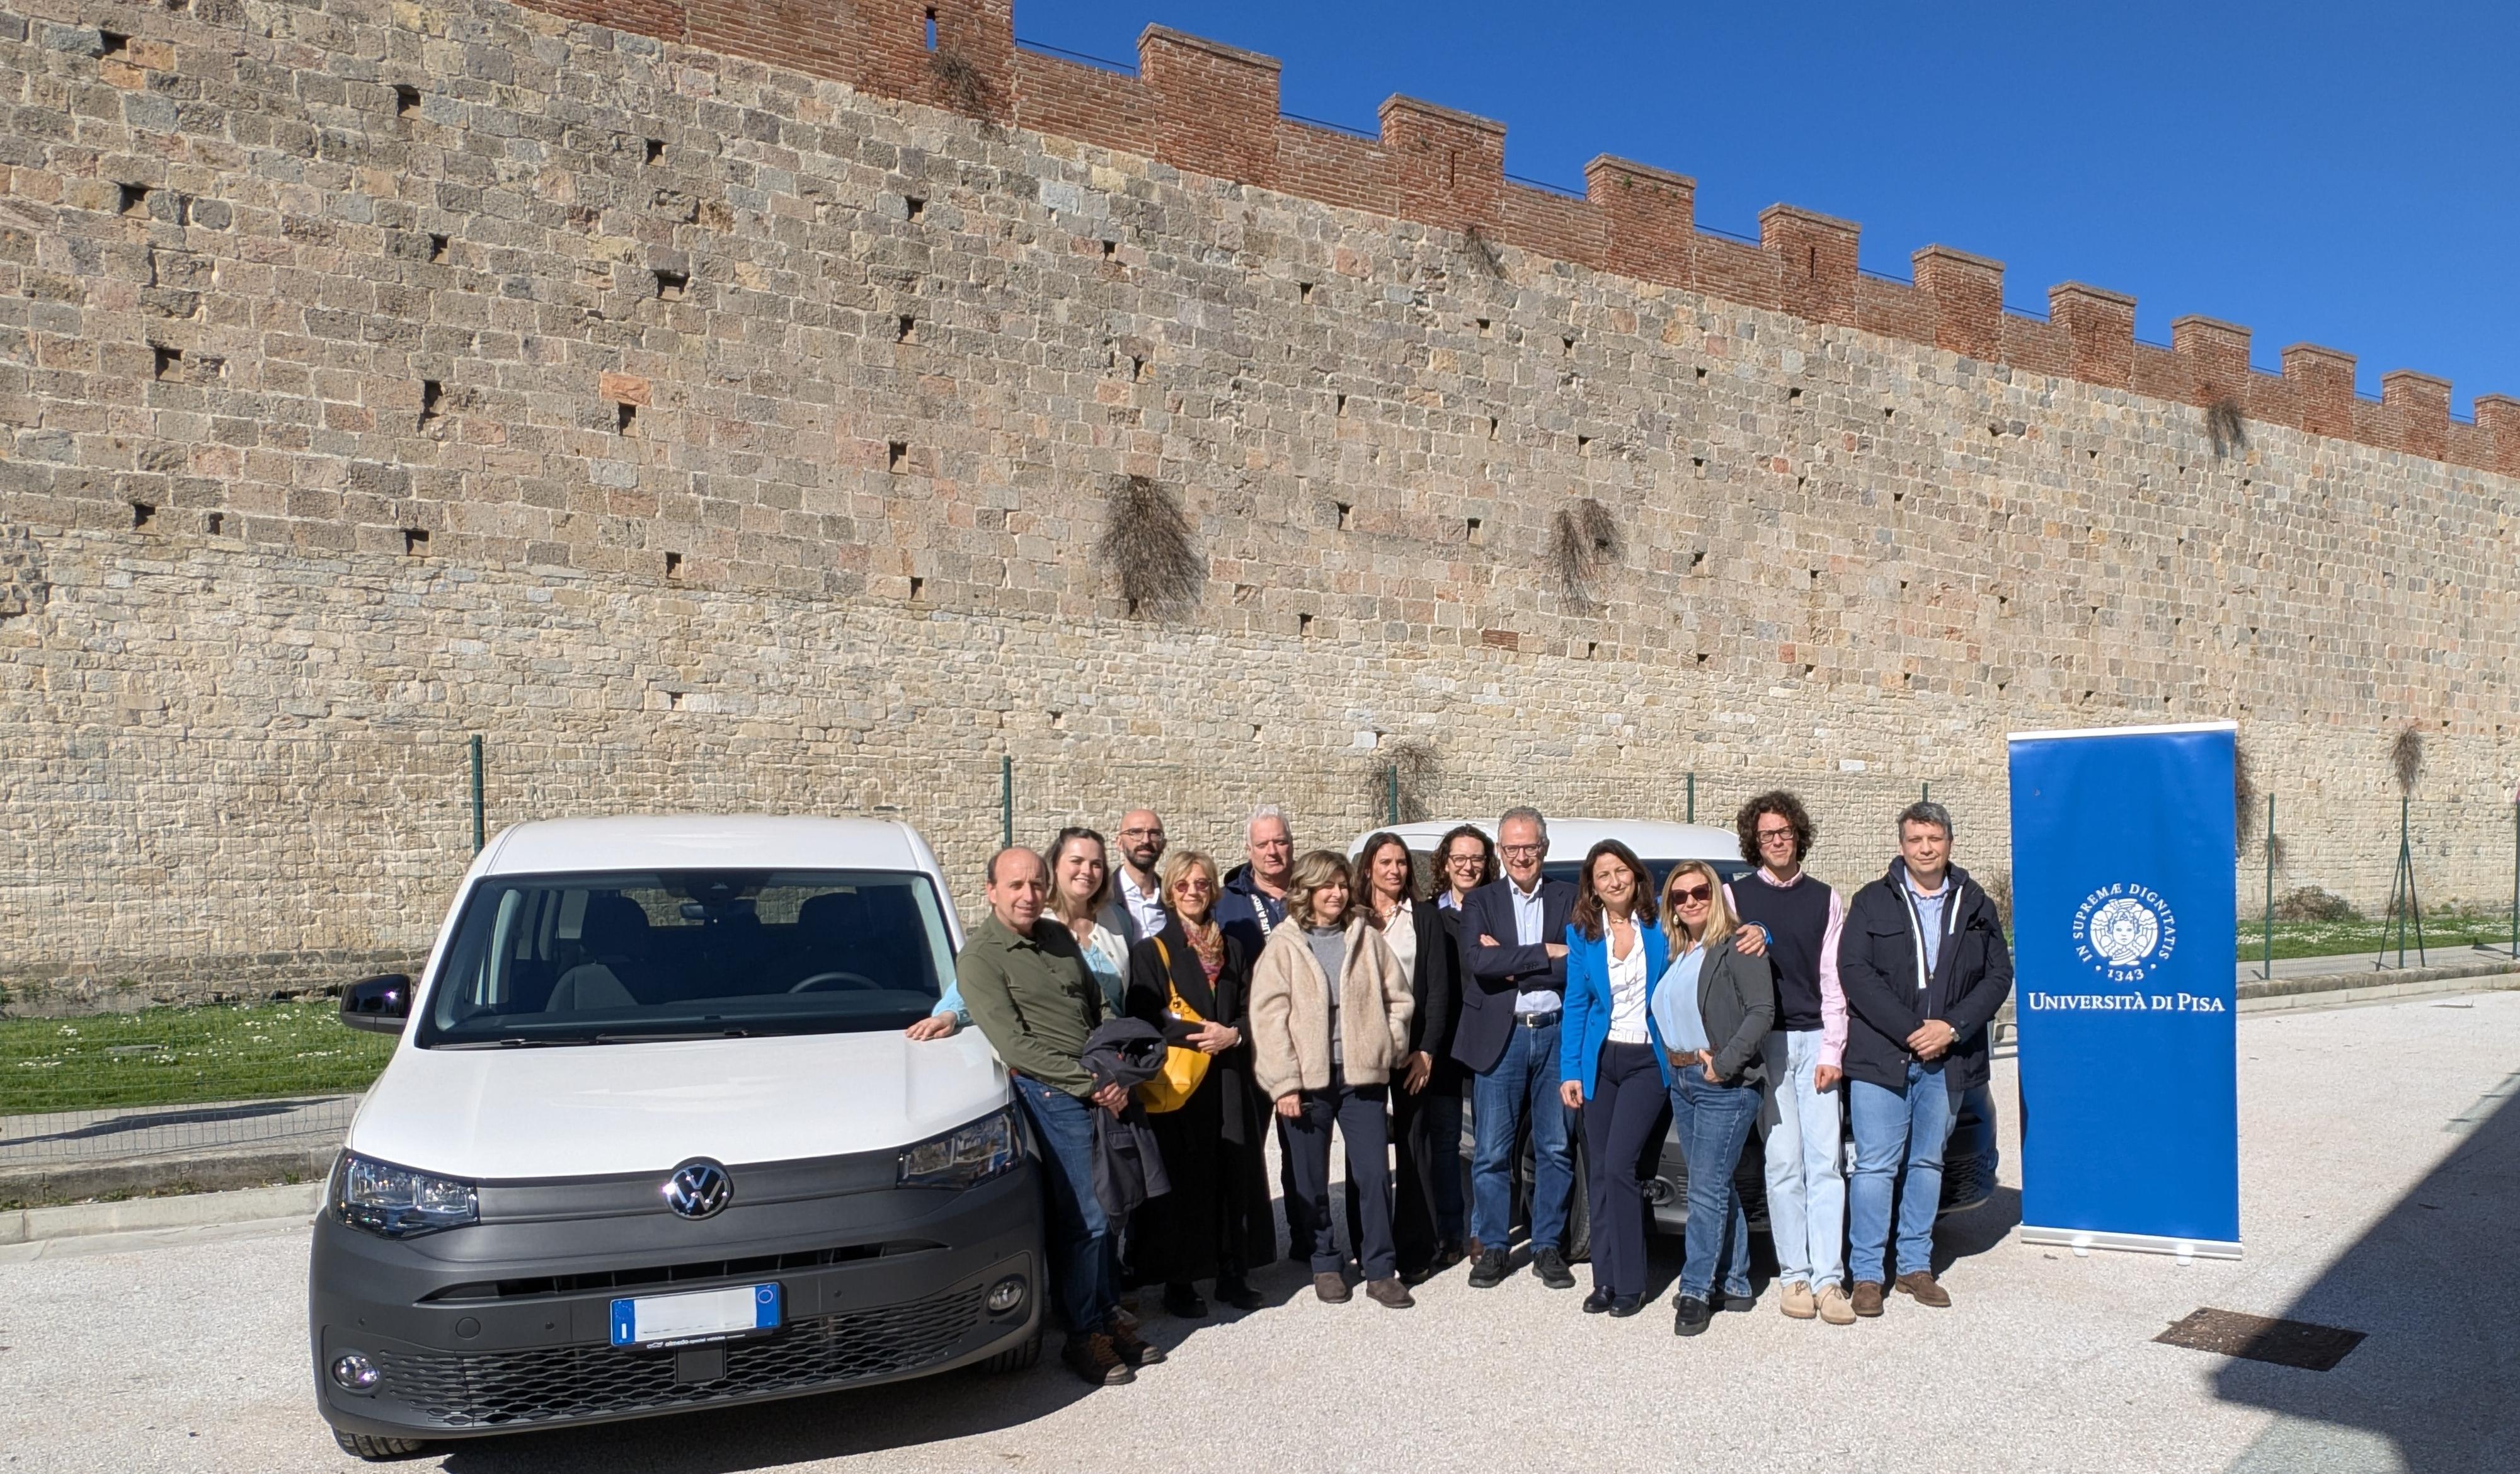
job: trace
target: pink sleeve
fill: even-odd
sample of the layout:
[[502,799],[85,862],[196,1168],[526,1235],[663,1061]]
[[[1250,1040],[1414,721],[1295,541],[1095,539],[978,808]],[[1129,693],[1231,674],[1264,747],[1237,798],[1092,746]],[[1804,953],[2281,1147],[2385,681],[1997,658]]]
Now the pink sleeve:
[[1848,1030],[1848,1008],[1838,970],[1837,959],[1844,919],[1844,911],[1840,895],[1832,888],[1830,892],[1828,919],[1822,946],[1818,969],[1822,997],[1822,1038],[1820,1063],[1841,1068]]

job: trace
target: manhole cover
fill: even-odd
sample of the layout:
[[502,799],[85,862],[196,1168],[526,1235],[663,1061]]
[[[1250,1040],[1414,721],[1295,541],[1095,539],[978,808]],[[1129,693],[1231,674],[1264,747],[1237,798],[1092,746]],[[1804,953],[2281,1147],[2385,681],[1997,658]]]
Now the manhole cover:
[[2364,1332],[2288,1319],[2265,1318],[2210,1308],[2197,1310],[2154,1338],[2158,1343],[2315,1371],[2331,1369],[2364,1338]]

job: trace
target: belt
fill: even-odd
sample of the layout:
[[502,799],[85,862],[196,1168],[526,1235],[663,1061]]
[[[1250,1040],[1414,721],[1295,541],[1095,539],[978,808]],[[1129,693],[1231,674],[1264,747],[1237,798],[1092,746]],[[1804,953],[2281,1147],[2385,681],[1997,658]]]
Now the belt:
[[1545,1012],[1525,1013],[1518,1012],[1513,1015],[1514,1021],[1518,1026],[1535,1029],[1552,1026],[1559,1022],[1563,1010],[1550,1010]]

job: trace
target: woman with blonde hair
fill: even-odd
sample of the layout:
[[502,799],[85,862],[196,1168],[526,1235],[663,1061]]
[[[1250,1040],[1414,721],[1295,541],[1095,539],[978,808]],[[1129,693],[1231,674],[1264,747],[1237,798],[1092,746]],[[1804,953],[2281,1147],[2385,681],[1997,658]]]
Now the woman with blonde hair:
[[1318,1298],[1337,1304],[1351,1297],[1329,1215],[1328,1163],[1333,1125],[1345,1142],[1348,1177],[1358,1189],[1358,1212],[1350,1227],[1369,1298],[1393,1309],[1416,1303],[1398,1275],[1388,1171],[1387,1084],[1411,1053],[1412,982],[1381,934],[1353,903],[1345,857],[1324,849],[1295,861],[1285,897],[1286,922],[1271,932],[1253,972],[1250,1011],[1254,1078],[1262,1094],[1274,1099],[1288,1169],[1288,1219],[1295,1254],[1308,1256]]
[[1769,961],[1728,945],[1734,924],[1718,874],[1704,862],[1687,861],[1675,866],[1664,881],[1662,910],[1670,962],[1650,1001],[1651,1017],[1669,1062],[1674,1125],[1688,1162],[1688,1221],[1674,1329],[1678,1335],[1697,1335],[1709,1324],[1717,1280],[1723,1279],[1722,1309],[1747,1311],[1755,1302],[1748,1276],[1747,1219],[1733,1181],[1739,1157],[1758,1111],[1764,1075],[1761,1047],[1775,1016],[1775,990]]
[[1213,1277],[1217,1299],[1238,1310],[1256,1310],[1261,1302],[1245,1275],[1276,1258],[1275,1227],[1264,1157],[1267,1109],[1251,1079],[1251,1051],[1246,1039],[1251,963],[1239,940],[1220,928],[1213,912],[1221,891],[1218,868],[1208,855],[1178,850],[1164,860],[1158,885],[1165,924],[1131,951],[1125,1013],[1159,1027],[1176,1048],[1197,1050],[1208,1060],[1198,1083],[1177,1108],[1148,1115],[1171,1184],[1170,1192],[1148,1200],[1135,1216],[1130,1234],[1136,1272],[1147,1281],[1162,1283],[1165,1313],[1184,1319],[1204,1317],[1208,1308],[1192,1281]]

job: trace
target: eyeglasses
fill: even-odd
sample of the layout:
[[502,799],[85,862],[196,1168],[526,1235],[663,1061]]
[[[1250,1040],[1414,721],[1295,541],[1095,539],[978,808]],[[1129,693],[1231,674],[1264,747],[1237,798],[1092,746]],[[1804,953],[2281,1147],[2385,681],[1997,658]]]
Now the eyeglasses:
[[1705,902],[1711,899],[1711,888],[1703,884],[1687,887],[1675,886],[1669,893],[1669,898],[1672,902],[1682,904],[1691,904]]
[[1756,831],[1756,838],[1763,843],[1778,840],[1791,839],[1793,831],[1788,827],[1761,828]]
[[1484,856],[1475,852],[1461,852],[1453,855],[1444,862],[1448,868],[1481,868],[1484,864]]
[[1545,852],[1546,846],[1544,842],[1531,844],[1508,844],[1499,846],[1500,853],[1511,858],[1528,858],[1540,856]]
[[1165,832],[1161,827],[1144,828],[1122,828],[1119,833],[1125,838],[1162,838]]
[[1203,878],[1194,877],[1184,879],[1173,887],[1174,893],[1180,895],[1194,895],[1211,893],[1215,888],[1213,883]]

